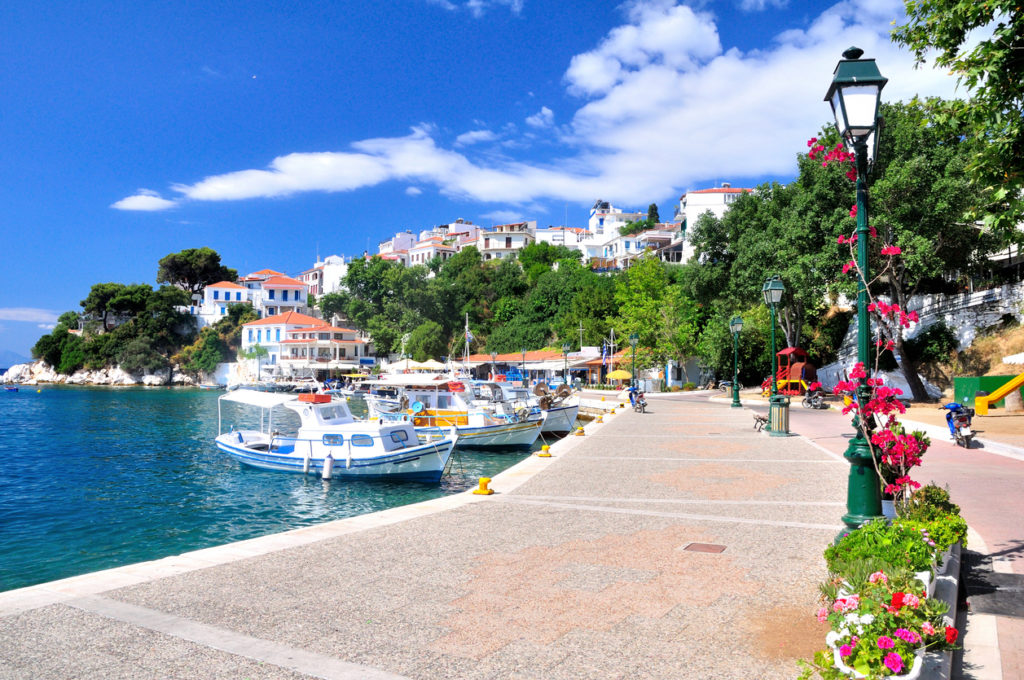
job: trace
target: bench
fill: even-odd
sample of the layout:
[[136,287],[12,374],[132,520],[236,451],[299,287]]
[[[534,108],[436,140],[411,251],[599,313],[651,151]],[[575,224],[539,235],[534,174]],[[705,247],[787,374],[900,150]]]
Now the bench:
[[767,416],[760,415],[755,413],[753,414],[754,424],[754,429],[759,432],[761,431],[766,424],[768,420]]

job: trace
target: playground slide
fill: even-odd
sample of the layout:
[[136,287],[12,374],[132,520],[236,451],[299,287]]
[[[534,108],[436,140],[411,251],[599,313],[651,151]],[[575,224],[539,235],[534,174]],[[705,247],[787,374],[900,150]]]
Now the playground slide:
[[979,396],[975,397],[975,411],[977,415],[987,415],[989,406],[999,401],[1012,391],[1021,387],[1024,383],[1024,373],[1023,373],[1011,379],[987,396]]

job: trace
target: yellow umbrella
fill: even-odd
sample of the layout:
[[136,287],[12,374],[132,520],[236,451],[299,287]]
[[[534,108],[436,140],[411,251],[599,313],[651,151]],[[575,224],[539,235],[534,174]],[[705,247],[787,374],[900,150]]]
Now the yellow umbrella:
[[623,369],[617,369],[607,374],[607,378],[613,380],[617,380],[633,378],[631,372]]

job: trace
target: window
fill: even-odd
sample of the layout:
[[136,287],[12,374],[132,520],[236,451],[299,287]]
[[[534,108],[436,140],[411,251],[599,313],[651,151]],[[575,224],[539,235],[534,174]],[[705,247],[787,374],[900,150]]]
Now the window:
[[408,441],[408,432],[402,430],[391,431],[390,436],[391,440],[396,443],[404,443]]
[[505,240],[505,248],[507,249],[511,249],[512,247],[512,238],[510,237],[506,237]]
[[490,241],[489,237],[485,237],[484,242],[484,248],[487,249],[490,247]]
[[325,446],[340,446],[344,444],[344,436],[341,434],[323,434],[322,441]]
[[352,446],[357,447],[373,447],[373,439],[370,435],[364,434],[353,434],[350,439]]
[[275,299],[275,290],[273,289],[269,289],[268,294],[268,299],[273,300]]
[[280,341],[281,337],[281,329],[277,328],[275,332],[275,341]]
[[220,314],[223,315],[221,316],[226,315],[226,307],[222,305],[220,308]]
[[253,342],[253,338],[254,334],[252,329],[248,329],[248,342],[251,344]]
[[214,290],[213,293],[213,299],[215,300],[219,300],[219,292],[218,290]]
[[262,341],[262,330],[257,330],[257,343],[263,342]]
[[241,301],[241,293],[240,291],[236,291],[235,296],[236,301]]
[[282,293],[282,301],[287,301],[288,299],[288,292],[287,290],[283,290]]

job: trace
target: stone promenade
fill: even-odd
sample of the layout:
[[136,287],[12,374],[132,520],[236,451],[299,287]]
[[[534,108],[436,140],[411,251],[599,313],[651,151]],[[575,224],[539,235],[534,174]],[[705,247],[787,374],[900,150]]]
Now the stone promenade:
[[848,466],[838,455],[801,437],[775,438],[753,431],[751,412],[697,397],[650,395],[649,413],[620,412],[555,445],[552,459],[530,458],[495,479],[493,496],[462,495],[7,593],[0,593],[0,678],[254,678],[546,678],[793,678],[796,658],[808,656],[823,643],[824,629],[813,619],[818,583],[824,576],[822,551],[840,528]]

